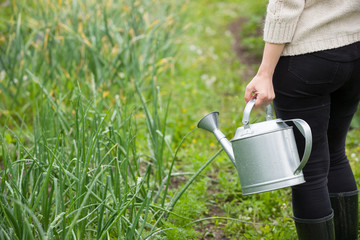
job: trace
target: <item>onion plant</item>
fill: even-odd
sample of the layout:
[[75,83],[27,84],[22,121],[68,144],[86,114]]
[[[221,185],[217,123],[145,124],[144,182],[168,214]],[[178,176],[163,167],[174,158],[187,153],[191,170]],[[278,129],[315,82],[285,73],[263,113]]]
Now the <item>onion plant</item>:
[[166,131],[168,107],[171,102],[169,96],[163,103],[157,83],[157,79],[166,77],[166,71],[177,50],[175,39],[179,31],[178,14],[179,1],[129,0],[81,0],[75,1],[65,0],[13,1],[2,9],[9,19],[0,25],[1,35],[7,40],[0,43],[0,70],[2,78],[0,82],[1,140],[0,167],[0,239],[143,239],[159,230],[174,206],[183,193],[199,173],[194,176],[186,187],[172,198],[168,195],[172,168],[181,144],[173,151],[173,143],[169,142]]

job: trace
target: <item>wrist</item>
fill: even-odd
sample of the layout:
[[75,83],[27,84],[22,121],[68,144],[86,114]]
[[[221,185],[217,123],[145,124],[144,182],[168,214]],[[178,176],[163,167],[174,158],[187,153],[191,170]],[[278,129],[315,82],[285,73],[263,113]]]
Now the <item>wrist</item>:
[[273,68],[265,67],[260,66],[260,67],[256,75],[259,77],[263,78],[272,79],[273,73],[274,73],[274,69]]

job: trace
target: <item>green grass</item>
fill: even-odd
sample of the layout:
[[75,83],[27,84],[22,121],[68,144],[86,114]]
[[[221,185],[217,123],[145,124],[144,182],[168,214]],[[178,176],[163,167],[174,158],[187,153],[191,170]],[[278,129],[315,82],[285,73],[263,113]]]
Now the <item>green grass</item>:
[[[264,11],[266,1],[174,1],[132,0],[82,1],[56,0],[6,1],[0,5],[0,168],[0,239],[198,239],[202,237],[214,238],[220,234],[229,239],[292,239],[295,230],[291,218],[290,190],[286,189],[243,197],[235,168],[210,134],[196,129],[197,122],[205,113],[216,110],[220,111],[220,127],[230,139],[240,121],[244,105],[243,94],[246,83],[244,72],[257,66],[244,65],[236,56],[232,48],[233,37],[228,29],[228,24],[240,17],[252,19],[243,26],[249,32],[241,37],[254,53],[261,52],[258,40],[253,35]],[[358,182],[359,130],[355,128],[350,132],[347,150]],[[262,119],[264,111],[256,110],[252,120]]]

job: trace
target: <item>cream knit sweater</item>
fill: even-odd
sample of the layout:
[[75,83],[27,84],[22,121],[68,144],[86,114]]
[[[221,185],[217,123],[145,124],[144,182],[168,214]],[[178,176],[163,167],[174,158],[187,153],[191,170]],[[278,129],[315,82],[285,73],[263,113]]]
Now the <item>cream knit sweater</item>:
[[286,43],[282,56],[296,55],[330,49],[347,45],[355,42],[360,41],[360,0],[269,0],[264,29],[264,41],[272,43]]

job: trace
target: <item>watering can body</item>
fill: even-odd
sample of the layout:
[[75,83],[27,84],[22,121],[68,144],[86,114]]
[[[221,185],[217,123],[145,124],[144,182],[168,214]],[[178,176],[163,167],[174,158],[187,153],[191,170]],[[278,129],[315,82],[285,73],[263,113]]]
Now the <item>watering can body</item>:
[[[243,116],[243,126],[238,128],[233,139],[228,141],[218,128],[217,123],[218,112],[210,113],[199,122],[198,127],[213,132],[216,137],[234,164],[238,172],[242,189],[244,195],[259,193],[296,185],[305,182],[302,170],[308,159],[311,151],[312,141],[311,130],[307,123],[300,119],[285,120],[279,119],[272,119],[272,111],[271,106],[267,106],[267,121],[253,124],[249,124],[249,115],[256,100],[251,100],[245,108]],[[293,122],[303,135],[305,139],[305,150],[301,161],[300,161],[292,127],[287,125],[286,122]]]

